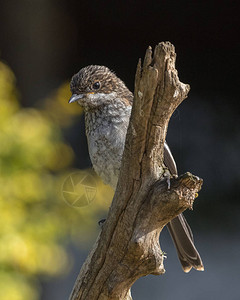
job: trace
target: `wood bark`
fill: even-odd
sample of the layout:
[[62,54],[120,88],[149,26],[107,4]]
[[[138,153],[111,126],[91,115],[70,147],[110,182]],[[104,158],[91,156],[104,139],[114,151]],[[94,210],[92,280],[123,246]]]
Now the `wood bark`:
[[81,269],[69,299],[73,300],[116,299],[132,299],[130,289],[134,282],[142,276],[150,274],[161,274],[165,272],[163,264],[164,256],[159,243],[159,236],[163,228],[169,221],[188,208],[192,209],[193,202],[202,184],[203,180],[189,173],[171,179],[171,185],[169,190],[164,174],[166,170],[163,164],[163,148],[169,120],[174,111],[187,96],[190,86],[180,82],[175,67],[176,53],[173,45],[168,42],[162,42],[156,46],[153,54],[151,47],[147,49],[143,63],[139,60],[136,73],[135,81],[134,102],[127,135],[120,175],[116,191],[105,223],[92,250]]

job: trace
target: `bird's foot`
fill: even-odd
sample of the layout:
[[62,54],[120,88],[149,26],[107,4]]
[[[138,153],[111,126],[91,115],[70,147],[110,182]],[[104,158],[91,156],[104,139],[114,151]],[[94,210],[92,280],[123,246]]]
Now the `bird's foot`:
[[175,175],[171,175],[168,169],[166,169],[163,174],[164,179],[165,178],[167,185],[167,190],[170,190],[171,186],[171,179],[173,178],[175,179],[179,176]]
[[103,224],[105,223],[106,219],[102,219],[98,221],[98,225],[102,228]]

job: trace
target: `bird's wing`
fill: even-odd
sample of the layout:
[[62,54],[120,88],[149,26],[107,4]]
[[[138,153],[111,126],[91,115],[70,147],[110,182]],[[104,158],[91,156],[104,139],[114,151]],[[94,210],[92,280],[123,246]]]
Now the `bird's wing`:
[[[191,229],[184,216],[182,213],[168,223],[167,227],[170,233],[176,248],[179,259],[183,268],[184,272],[189,272],[192,267],[198,270],[204,270],[203,264],[200,256],[194,244],[193,235]],[[164,164],[169,170],[172,175],[178,175],[176,164],[169,147],[165,141],[164,148]]]
[[178,173],[176,164],[172,154],[169,147],[168,146],[166,142],[164,144],[164,163],[165,165],[169,170],[172,176],[173,175],[177,175]]

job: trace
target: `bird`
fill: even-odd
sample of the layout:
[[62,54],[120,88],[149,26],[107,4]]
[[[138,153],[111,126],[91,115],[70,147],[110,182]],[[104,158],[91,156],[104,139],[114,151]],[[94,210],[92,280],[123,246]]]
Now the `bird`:
[[[133,100],[133,94],[116,74],[107,67],[99,65],[90,65],[83,68],[73,76],[70,82],[70,88],[72,95],[68,103],[77,102],[83,108],[85,117],[85,127],[90,158],[95,171],[102,179],[104,183],[109,185],[115,190],[120,172],[121,162],[125,144],[125,140],[132,108]],[[195,246],[191,229],[183,214],[181,214],[166,224],[176,248],[177,252],[183,271],[187,273],[193,268],[199,271],[203,271],[204,267],[200,255]],[[165,141],[164,148],[164,164],[168,169],[172,176],[177,176],[178,173],[175,161],[167,143]]]

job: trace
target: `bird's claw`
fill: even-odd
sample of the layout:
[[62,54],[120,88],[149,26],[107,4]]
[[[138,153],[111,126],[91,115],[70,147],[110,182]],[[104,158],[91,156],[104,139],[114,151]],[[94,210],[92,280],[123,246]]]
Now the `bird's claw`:
[[102,228],[103,224],[105,223],[106,219],[102,219],[98,221],[98,225]]
[[169,191],[171,187],[171,183],[169,175],[166,179],[167,184],[167,188]]

